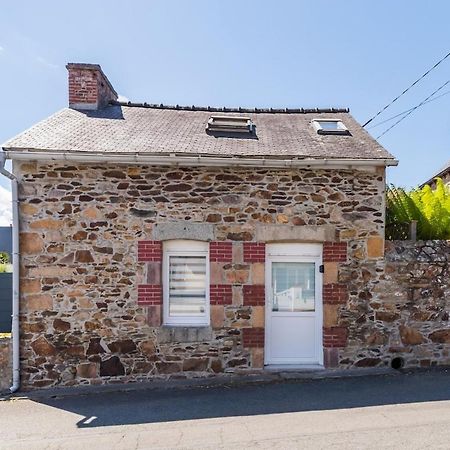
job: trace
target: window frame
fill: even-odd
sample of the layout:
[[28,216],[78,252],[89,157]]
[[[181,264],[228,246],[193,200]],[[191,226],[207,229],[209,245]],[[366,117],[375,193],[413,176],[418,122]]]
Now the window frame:
[[[190,240],[172,240],[163,242],[163,261],[162,270],[163,292],[163,325],[172,326],[199,326],[201,327],[210,325],[210,273],[209,246],[209,242]],[[169,262],[171,256],[201,256],[205,257],[205,310],[202,315],[194,316],[183,316],[171,317],[169,313],[169,277],[170,279]]]
[[254,125],[250,117],[244,116],[234,116],[216,115],[212,115],[209,119],[207,123],[206,130],[209,131],[241,133],[253,133]]
[[[350,134],[348,129],[341,119],[328,119],[322,118],[324,119],[313,119],[311,122],[318,135],[346,135]],[[337,125],[337,130],[332,130],[323,128],[320,124],[322,122],[335,122]]]

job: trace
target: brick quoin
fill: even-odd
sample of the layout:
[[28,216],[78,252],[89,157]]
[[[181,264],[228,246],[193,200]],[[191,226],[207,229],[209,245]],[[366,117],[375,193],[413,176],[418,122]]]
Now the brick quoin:
[[348,331],[346,327],[331,327],[327,328],[323,328],[323,348],[332,348],[345,347],[347,343],[347,339]]
[[245,348],[264,348],[264,328],[244,328],[242,331],[242,341]]
[[162,262],[162,241],[138,241],[138,261],[143,262]]
[[332,242],[325,242],[323,246],[323,262],[346,262],[347,258],[347,243],[345,242],[338,243]]
[[243,256],[244,262],[256,263],[259,262],[265,263],[265,253],[266,255],[265,246],[266,246],[264,242],[243,242]]
[[232,304],[232,285],[218,284],[220,285],[210,285],[210,305],[228,305]]
[[333,283],[335,284],[327,284],[323,286],[323,304],[345,304],[348,299],[348,293],[347,286],[343,284]]
[[138,305],[162,305],[162,288],[160,285],[150,284],[142,284],[138,286]]
[[232,242],[215,241],[210,243],[209,249],[210,253],[210,262],[232,262]]
[[265,285],[243,285],[243,304],[246,306],[265,306]]

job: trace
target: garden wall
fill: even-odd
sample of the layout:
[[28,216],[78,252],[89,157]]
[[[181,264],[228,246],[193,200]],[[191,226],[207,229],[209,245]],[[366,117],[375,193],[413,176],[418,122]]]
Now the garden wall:
[[340,323],[348,327],[348,345],[340,351],[340,366],[377,366],[390,365],[393,359],[399,357],[406,367],[423,367],[439,365],[450,365],[450,241],[395,241],[386,243],[385,259],[372,264],[362,264],[357,278],[353,278],[356,271],[347,272],[343,271],[339,276],[341,281],[347,280],[350,293],[348,305],[341,310]]

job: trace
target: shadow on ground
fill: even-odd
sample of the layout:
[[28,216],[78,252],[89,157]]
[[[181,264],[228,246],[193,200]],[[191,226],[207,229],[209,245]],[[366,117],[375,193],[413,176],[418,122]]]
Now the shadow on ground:
[[57,398],[39,399],[40,403],[84,416],[76,425],[80,428],[87,428],[116,425],[139,424],[196,419],[324,410],[419,402],[450,400],[450,374],[447,370],[434,372],[407,374],[392,376],[373,376],[288,382],[272,384],[201,388],[156,390],[140,390],[124,392],[107,392]]

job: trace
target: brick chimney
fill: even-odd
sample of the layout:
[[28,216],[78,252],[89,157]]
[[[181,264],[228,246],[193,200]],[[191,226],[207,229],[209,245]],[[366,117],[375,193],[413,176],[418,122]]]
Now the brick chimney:
[[108,105],[111,100],[117,100],[118,96],[111,84],[99,65],[95,64],[75,63],[70,63],[66,65],[68,72],[69,94],[69,107],[82,110],[95,110],[100,109]]

